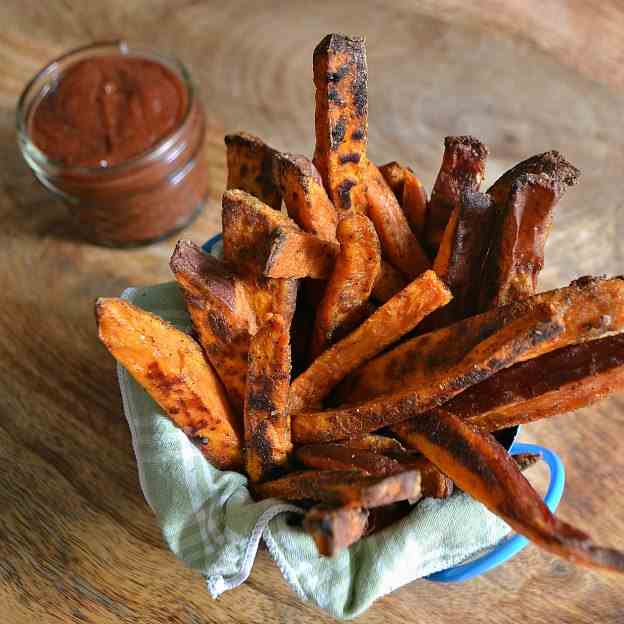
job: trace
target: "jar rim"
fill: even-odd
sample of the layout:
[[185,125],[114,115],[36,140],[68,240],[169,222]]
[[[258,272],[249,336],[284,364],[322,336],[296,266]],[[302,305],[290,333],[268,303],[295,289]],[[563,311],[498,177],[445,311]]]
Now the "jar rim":
[[[175,57],[163,54],[151,49],[129,44],[125,39],[108,41],[99,41],[72,49],[49,62],[29,80],[19,98],[16,111],[16,122],[18,138],[23,156],[31,166],[47,170],[78,175],[112,175],[122,173],[136,166],[141,166],[162,157],[180,139],[191,116],[196,97],[196,89],[189,72],[183,63]],[[69,166],[60,161],[51,158],[32,141],[28,128],[29,118],[31,111],[31,98],[39,96],[61,69],[63,65],[89,57],[90,52],[99,53],[109,52],[132,58],[143,58],[155,61],[175,72],[185,88],[187,95],[186,108],[178,125],[149,148],[131,158],[110,166]]]

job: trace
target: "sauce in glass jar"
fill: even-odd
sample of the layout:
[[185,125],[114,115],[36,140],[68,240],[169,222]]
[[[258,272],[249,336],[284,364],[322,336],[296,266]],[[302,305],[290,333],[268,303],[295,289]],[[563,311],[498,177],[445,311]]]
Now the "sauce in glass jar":
[[40,182],[65,201],[83,236],[96,243],[113,246],[133,246],[154,242],[186,226],[201,211],[208,189],[207,170],[203,149],[205,130],[204,114],[187,71],[179,62],[152,52],[131,48],[122,42],[95,44],[69,53],[44,68],[25,89],[18,107],[18,138],[23,155]]

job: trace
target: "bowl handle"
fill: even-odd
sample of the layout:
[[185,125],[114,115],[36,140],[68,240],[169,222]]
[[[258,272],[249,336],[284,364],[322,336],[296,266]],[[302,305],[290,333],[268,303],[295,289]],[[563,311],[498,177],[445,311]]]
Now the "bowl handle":
[[205,252],[210,254],[215,244],[222,240],[222,234],[219,233],[211,238],[202,245],[202,248]]
[[[445,583],[467,581],[493,569],[515,556],[528,544],[528,540],[520,535],[514,535],[505,539],[486,553],[475,560],[440,571],[425,577],[427,580]],[[547,464],[550,472],[550,483],[544,500],[549,509],[554,512],[558,506],[563,494],[565,482],[565,470],[562,462],[558,456],[550,449],[536,445],[514,442],[509,454],[535,453],[541,455]]]

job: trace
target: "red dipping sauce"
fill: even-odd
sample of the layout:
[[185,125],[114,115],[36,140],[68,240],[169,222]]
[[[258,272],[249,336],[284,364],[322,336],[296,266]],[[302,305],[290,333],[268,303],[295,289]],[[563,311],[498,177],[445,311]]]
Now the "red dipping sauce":
[[94,45],[70,53],[47,66],[27,87],[20,101],[18,113],[18,132],[22,153],[40,182],[65,201],[84,236],[97,243],[115,246],[129,246],[148,243],[171,234],[186,225],[201,209],[208,190],[207,172],[203,153],[204,115],[187,72],[178,62],[153,53],[131,49],[124,43]]

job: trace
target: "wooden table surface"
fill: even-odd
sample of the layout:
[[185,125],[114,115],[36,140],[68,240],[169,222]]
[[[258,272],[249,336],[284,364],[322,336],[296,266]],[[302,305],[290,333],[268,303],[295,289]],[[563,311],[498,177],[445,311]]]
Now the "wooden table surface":
[[[141,495],[129,433],[121,408],[113,362],[97,341],[92,310],[94,297],[116,295],[127,285],[150,284],[170,279],[167,262],[174,240],[136,251],[113,251],[84,244],[74,238],[63,207],[38,186],[15,148],[14,111],[21,89],[36,70],[61,51],[95,40],[123,37],[173,52],[192,69],[210,116],[209,154],[212,197],[203,215],[184,235],[200,242],[217,231],[224,178],[223,132],[244,129],[259,134],[278,148],[310,153],[313,145],[312,50],[321,37],[332,30],[367,36],[370,88],[370,153],[377,162],[396,159],[410,164],[430,187],[439,163],[445,134],[475,134],[490,146],[488,180],[527,155],[556,147],[584,171],[582,182],[561,203],[548,247],[542,288],[564,284],[578,274],[622,273],[623,200],[622,94],[617,92],[624,82],[624,13],[620,2],[536,0],[422,1],[366,2],[362,0],[265,2],[110,0],[106,2],[3,0],[0,7],[0,617],[1,623],[62,622],[230,623],[235,622],[326,622],[332,619],[299,602],[265,552],[260,553],[248,583],[216,601],[211,600],[200,577],[184,567],[165,547],[154,518]],[[418,581],[377,602],[359,621],[443,623],[465,618],[472,622],[624,622],[624,582],[583,570],[529,547],[513,561],[480,579],[451,587]],[[526,427],[522,437],[554,448],[566,462],[568,482],[560,516],[590,531],[597,541],[624,548],[623,399],[614,397],[601,406]],[[535,482],[544,487],[545,470],[533,471]]]

